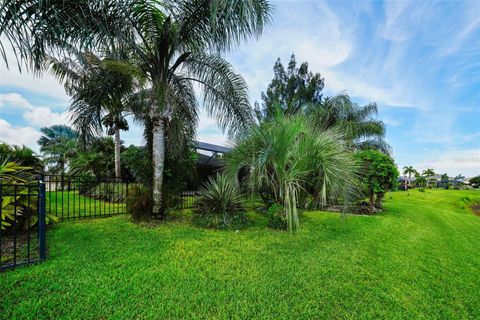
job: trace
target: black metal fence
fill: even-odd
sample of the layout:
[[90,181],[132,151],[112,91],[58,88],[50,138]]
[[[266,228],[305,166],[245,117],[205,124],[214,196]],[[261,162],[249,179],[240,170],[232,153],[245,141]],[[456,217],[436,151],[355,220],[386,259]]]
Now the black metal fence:
[[185,191],[181,193],[181,200],[180,207],[181,209],[185,209],[192,208],[194,203],[197,192],[195,191]]
[[47,214],[55,215],[58,219],[63,221],[67,220],[91,218],[106,217],[117,214],[126,213],[126,199],[128,192],[129,182],[115,179],[98,179],[88,176],[47,175],[44,178],[46,189],[46,208]]
[[40,181],[32,183],[3,183],[0,179],[0,271],[21,265],[28,264],[44,260],[46,256],[46,237],[45,184]]
[[[40,261],[46,259],[46,225],[48,221],[55,220],[64,221],[91,218],[109,217],[113,215],[126,213],[126,200],[131,183],[114,179],[96,179],[88,176],[46,175],[31,183],[0,183],[0,270]],[[180,194],[180,209],[192,208],[197,194],[197,191],[185,191]]]

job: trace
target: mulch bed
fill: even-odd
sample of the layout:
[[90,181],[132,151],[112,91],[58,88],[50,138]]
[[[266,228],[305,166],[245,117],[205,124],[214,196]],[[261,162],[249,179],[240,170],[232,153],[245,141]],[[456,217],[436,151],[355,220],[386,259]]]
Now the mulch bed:
[[[28,234],[16,234],[16,244],[13,235],[2,235],[0,243],[1,251],[1,257],[0,266],[6,265],[14,262],[14,253],[16,254],[16,258],[17,262],[24,261],[28,259]],[[30,259],[34,259],[38,257],[38,242],[36,233],[32,233],[30,236]],[[14,251],[16,246],[16,252]]]
[[475,204],[471,206],[471,209],[475,215],[480,216],[480,202],[479,204]]

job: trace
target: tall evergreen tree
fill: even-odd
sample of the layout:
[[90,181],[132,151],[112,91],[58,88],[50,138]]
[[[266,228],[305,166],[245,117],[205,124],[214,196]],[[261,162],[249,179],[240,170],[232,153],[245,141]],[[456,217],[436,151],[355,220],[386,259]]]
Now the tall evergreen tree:
[[313,73],[308,70],[308,62],[303,62],[298,68],[294,53],[292,54],[286,70],[279,57],[274,66],[274,77],[268,86],[266,92],[262,92],[261,97],[262,101],[260,105],[257,101],[254,107],[259,120],[272,118],[279,111],[287,115],[293,115],[301,113],[309,105],[315,105],[321,102],[324,85],[324,80],[319,73]]

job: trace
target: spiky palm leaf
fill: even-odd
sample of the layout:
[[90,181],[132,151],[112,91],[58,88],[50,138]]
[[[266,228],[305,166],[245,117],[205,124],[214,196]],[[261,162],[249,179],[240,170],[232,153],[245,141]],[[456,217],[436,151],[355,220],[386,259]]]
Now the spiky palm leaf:
[[313,182],[320,194],[320,201],[325,204],[329,196],[342,197],[347,201],[350,186],[354,185],[356,165],[343,143],[343,137],[335,130],[314,131],[310,123],[303,116],[287,117],[279,113],[275,118],[270,121],[264,122],[254,128],[248,136],[240,140],[232,153],[228,155],[229,163],[229,172],[232,177],[236,177],[239,171],[247,168],[249,172],[248,181],[251,188],[257,191],[267,188],[271,191],[275,202],[285,205],[289,230],[299,229],[299,222],[297,208],[299,197]]

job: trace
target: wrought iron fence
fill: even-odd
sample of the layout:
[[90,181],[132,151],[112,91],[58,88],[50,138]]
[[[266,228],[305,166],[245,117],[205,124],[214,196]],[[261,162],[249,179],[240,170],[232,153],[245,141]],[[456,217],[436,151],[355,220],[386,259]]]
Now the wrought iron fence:
[[185,191],[181,193],[181,200],[180,207],[181,209],[185,209],[192,208],[194,203],[197,192],[195,191]]
[[117,214],[126,213],[126,199],[128,192],[129,182],[115,179],[99,179],[89,176],[46,175],[44,178],[46,189],[46,210],[48,214],[53,214],[63,221],[67,220],[106,217]]
[[46,237],[45,184],[41,181],[30,183],[3,183],[0,179],[0,269],[1,271],[21,265],[33,263],[44,260],[46,256]]

